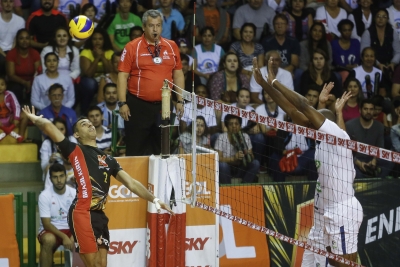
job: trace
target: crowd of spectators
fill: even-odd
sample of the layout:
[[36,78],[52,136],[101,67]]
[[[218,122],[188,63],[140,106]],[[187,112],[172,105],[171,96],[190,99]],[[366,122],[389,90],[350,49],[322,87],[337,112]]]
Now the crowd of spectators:
[[[110,153],[111,130],[112,126],[111,115],[113,110],[118,110],[116,87],[121,51],[128,42],[143,35],[141,15],[148,9],[158,9],[164,16],[162,37],[176,41],[180,51],[186,91],[192,91],[192,87],[198,95],[281,120],[290,120],[255,81],[252,75],[252,61],[255,57],[263,75],[267,74],[266,60],[273,58],[274,73],[281,83],[309,99],[310,105],[319,108],[319,95],[325,83],[334,82],[335,86],[323,106],[334,111],[334,102],[345,91],[351,91],[352,95],[343,110],[344,119],[351,129],[379,129],[378,142],[360,138],[358,130],[352,137],[357,140],[400,152],[399,144],[400,70],[400,31],[397,21],[400,15],[400,1],[286,0],[238,0],[234,1],[214,0],[197,0],[196,17],[193,13],[193,0],[107,0],[98,5],[86,0],[69,1],[66,7],[61,0],[34,0],[27,3],[14,0],[0,0],[0,77],[0,108],[7,108],[7,112],[0,111],[0,140],[16,126],[25,130],[26,119],[20,113],[20,105],[33,105],[40,114],[55,121],[64,119],[66,136],[72,136],[71,126],[79,115],[86,115],[96,127],[99,147]],[[298,164],[304,169],[309,167],[315,144],[300,136],[283,134],[271,127],[229,117],[221,111],[215,111],[207,106],[197,105],[198,144],[217,150],[221,155],[221,170],[236,175],[241,174],[245,182],[253,182],[256,174],[269,169],[275,181],[284,181],[287,174],[279,173],[279,157],[296,148],[300,148]],[[80,42],[71,38],[67,28],[69,19],[82,13],[95,21],[95,31],[89,39]],[[176,151],[187,152],[190,147],[191,103],[186,103],[184,117],[174,122],[181,127],[171,135],[179,140],[181,146]],[[357,176],[364,177],[380,163],[374,158],[355,157]],[[58,152],[46,140],[43,144],[42,167],[45,173]],[[243,143],[250,153],[241,154],[231,137],[239,125],[244,134]],[[124,121],[118,118],[118,137],[124,136]],[[14,130],[14,135],[18,142],[26,142],[23,132]],[[373,176],[390,175],[392,166],[388,166],[388,172],[373,171]],[[1,90],[1,81],[6,81],[5,90]],[[229,183],[228,174],[220,181]],[[308,173],[308,178],[315,181],[315,175]],[[240,168],[244,163],[247,171],[242,173]],[[293,174],[306,172],[296,169]],[[229,166],[238,167],[233,172]],[[192,25],[195,16],[196,28]],[[370,124],[369,116],[375,123]],[[193,44],[192,35],[196,37]]]

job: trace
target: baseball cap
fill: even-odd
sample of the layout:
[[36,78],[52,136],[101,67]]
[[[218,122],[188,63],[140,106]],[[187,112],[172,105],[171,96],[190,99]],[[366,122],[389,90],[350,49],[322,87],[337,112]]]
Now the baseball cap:
[[186,38],[182,37],[180,38],[179,38],[176,40],[175,41],[179,48],[180,47],[188,47],[188,42]]

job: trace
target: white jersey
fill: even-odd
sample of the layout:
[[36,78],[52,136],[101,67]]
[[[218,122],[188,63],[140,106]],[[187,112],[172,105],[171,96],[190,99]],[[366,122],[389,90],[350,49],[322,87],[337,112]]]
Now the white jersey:
[[[283,85],[289,89],[293,91],[294,89],[293,80],[292,76],[290,72],[284,69],[278,67],[278,71],[276,77],[277,81],[278,81]],[[255,80],[254,76],[253,74],[250,80],[250,89],[251,93],[259,93],[259,99],[262,100],[262,87]],[[265,66],[260,69],[263,78],[264,77],[268,76],[268,71],[267,66]]]
[[[53,225],[59,230],[64,229],[69,229],[67,218],[69,209],[76,195],[76,190],[68,186],[65,187],[66,189],[65,193],[62,195],[57,194],[54,190],[53,185],[40,193],[38,202],[40,218],[50,218]],[[40,221],[39,233],[44,229],[41,220]]]
[[[353,182],[354,182],[355,174],[352,151],[341,146],[329,144],[325,142],[321,142],[316,144],[315,159],[317,165],[318,175],[315,200],[313,201],[316,208],[315,212],[324,213],[338,204],[352,198],[354,195]],[[318,131],[320,131],[331,134],[343,139],[350,140],[349,135],[333,122],[325,118],[325,121]]]

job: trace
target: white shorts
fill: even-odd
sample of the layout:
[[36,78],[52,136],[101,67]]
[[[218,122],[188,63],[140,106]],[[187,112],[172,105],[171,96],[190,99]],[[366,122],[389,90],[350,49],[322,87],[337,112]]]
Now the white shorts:
[[[356,198],[354,197],[343,202],[334,204],[332,207],[326,208],[325,206],[325,213],[323,214],[314,211],[314,222],[307,239],[307,243],[320,249],[326,250],[326,247],[330,246],[332,253],[339,255],[351,254],[357,252],[357,244],[359,228],[361,224],[363,217],[362,207]],[[305,249],[301,267],[307,267],[326,266],[327,261],[325,257],[314,253]]]
[[360,202],[354,197],[353,197],[345,201],[334,204],[331,208],[325,209],[324,218],[325,225],[324,232],[324,242],[326,245],[331,247],[332,253],[340,255],[351,254],[357,252],[357,246],[359,229],[361,225],[363,217],[363,212]]

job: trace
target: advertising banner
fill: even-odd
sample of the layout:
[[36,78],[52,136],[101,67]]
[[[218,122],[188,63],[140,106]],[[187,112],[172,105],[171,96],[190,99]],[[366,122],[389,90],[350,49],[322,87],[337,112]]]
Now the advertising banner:
[[[223,217],[220,217],[220,267],[265,266],[270,261],[269,256],[270,258],[266,235],[260,232],[251,229],[238,223],[235,223]],[[220,188],[220,209],[232,215],[239,216],[243,219],[256,223],[261,226],[265,226],[265,221],[262,186],[228,186]]]
[[[400,260],[396,253],[400,248],[399,240],[400,236],[400,180],[396,179],[370,179],[368,180],[357,180],[354,185],[356,198],[360,201],[363,208],[364,218],[358,235],[358,251],[360,263],[365,266],[373,267],[388,266],[400,266]],[[267,227],[288,236],[293,236],[301,241],[305,241],[313,222],[313,202],[315,186],[315,182],[300,182],[295,184],[277,184],[264,186],[266,210],[271,211],[267,216]],[[300,248],[274,238],[268,238],[271,258],[271,266],[290,267],[300,267],[304,250]]]

